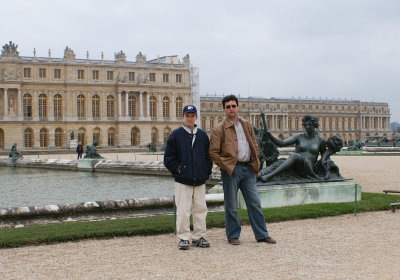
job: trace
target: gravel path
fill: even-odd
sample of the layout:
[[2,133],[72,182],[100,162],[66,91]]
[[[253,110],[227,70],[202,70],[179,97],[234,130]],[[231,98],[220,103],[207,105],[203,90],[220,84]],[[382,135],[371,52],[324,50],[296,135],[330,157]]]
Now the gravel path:
[[118,238],[107,240],[90,240],[68,243],[0,250],[0,279],[399,279],[400,271],[400,211],[394,213],[388,211],[363,213],[356,216],[351,215],[268,224],[271,235],[279,242],[275,245],[262,244],[255,242],[250,226],[243,227],[240,246],[229,245],[225,238],[224,229],[212,229],[208,231],[208,239],[211,243],[211,247],[207,249],[193,247],[186,251],[177,250],[177,241],[174,235],[141,236]]
[[[255,242],[250,226],[243,227],[240,246],[232,246],[227,243],[224,229],[209,229],[207,238],[211,243],[210,249],[192,248],[188,251],[177,250],[177,240],[174,235],[142,236],[128,237],[105,240],[94,240],[10,249],[0,249],[0,279],[400,279],[400,211],[395,212],[385,211],[333,217],[267,224],[271,235],[279,243],[275,245],[262,244]],[[363,191],[380,192],[384,189],[400,189],[398,168],[400,157],[335,157],[334,160],[340,168],[343,176],[354,179],[362,185]]]

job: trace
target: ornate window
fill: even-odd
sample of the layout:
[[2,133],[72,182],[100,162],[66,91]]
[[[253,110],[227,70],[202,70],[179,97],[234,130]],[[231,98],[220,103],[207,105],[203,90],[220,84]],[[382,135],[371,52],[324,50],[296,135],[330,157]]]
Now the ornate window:
[[48,130],[46,128],[42,128],[41,130],[40,128],[40,147],[43,148],[47,148],[48,146]]
[[132,128],[131,133],[131,146],[139,146],[140,144],[140,131],[137,127],[133,127],[135,128]]
[[156,82],[156,77],[155,73],[149,73],[149,81],[152,82]]
[[60,94],[56,94],[54,97],[53,101],[54,117],[55,120],[62,120],[62,96]]
[[169,81],[169,74],[164,73],[163,76],[163,81],[164,83],[168,83]]
[[44,68],[39,68],[39,78],[46,78],[46,69]]
[[114,96],[110,95],[108,96],[107,97],[107,118],[113,118],[115,117],[115,113],[114,106],[115,108]]
[[151,143],[156,144],[158,143],[158,129],[154,127],[152,128],[151,137]]
[[176,83],[182,83],[182,74],[176,74]]
[[167,96],[163,97],[163,117],[165,118],[169,118],[170,116],[170,101],[169,97],[165,97]]
[[157,116],[157,101],[155,97],[153,96],[151,96],[150,99],[149,104],[150,102],[150,117],[152,118],[156,118]]
[[92,79],[95,80],[99,80],[99,70],[93,70],[92,73]]
[[24,145],[26,148],[30,148],[33,147],[33,130],[30,128],[26,128],[24,131]]
[[113,128],[109,128],[108,131],[108,146],[115,146],[115,129]]
[[132,95],[130,95],[128,99],[128,103],[129,115],[131,117],[135,117],[136,115],[136,105],[137,107],[136,97]]
[[56,128],[55,131],[55,147],[59,148],[63,146],[63,140],[62,142],[63,138],[62,137],[63,133],[61,128]]
[[85,98],[81,93],[77,98],[77,115],[78,119],[84,119],[85,117]]
[[27,78],[31,78],[31,68],[24,68],[24,77]]
[[100,144],[100,132],[101,132],[99,128],[97,127],[93,129],[93,142],[96,142],[99,146]]
[[107,71],[107,80],[113,80],[113,73],[115,72],[111,71]]
[[92,97],[92,115],[93,119],[100,119],[100,98],[97,94]]
[[77,70],[77,79],[79,80],[83,80],[84,78],[84,70]]
[[163,144],[166,144],[169,136],[171,133],[171,129],[168,127],[166,127],[165,129],[164,127],[164,131]]
[[23,97],[23,111],[24,119],[31,119],[32,117],[32,96],[30,94],[26,93]]
[[39,97],[39,117],[41,120],[45,120],[47,117],[47,96],[44,94],[40,94]]
[[178,118],[182,116],[183,112],[183,101],[181,97],[177,97],[176,100],[176,117]]
[[135,72],[129,72],[129,78],[128,76],[129,81],[134,81],[135,79]]
[[81,142],[84,147],[86,144],[86,140],[85,142],[86,136],[86,131],[85,129],[81,127],[81,128],[78,129],[78,142]]
[[54,69],[54,79],[61,79],[61,69]]

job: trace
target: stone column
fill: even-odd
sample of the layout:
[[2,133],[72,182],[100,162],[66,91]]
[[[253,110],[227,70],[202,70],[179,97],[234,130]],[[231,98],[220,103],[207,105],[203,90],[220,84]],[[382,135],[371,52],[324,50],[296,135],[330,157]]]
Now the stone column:
[[4,106],[5,110],[4,112],[4,116],[8,116],[9,107],[8,100],[8,88],[4,88]]
[[126,92],[125,101],[125,117],[129,118],[130,117],[129,114],[129,92]]
[[119,92],[118,95],[118,115],[117,113],[118,119],[121,117],[122,103],[121,105],[122,97],[122,92]]
[[18,111],[17,115],[20,120],[22,120],[23,116],[22,107],[22,101],[23,103],[21,90],[22,89],[18,88]]
[[143,92],[140,92],[139,95],[140,104],[139,111],[139,116],[141,117],[145,116],[143,114],[144,110],[143,103]]

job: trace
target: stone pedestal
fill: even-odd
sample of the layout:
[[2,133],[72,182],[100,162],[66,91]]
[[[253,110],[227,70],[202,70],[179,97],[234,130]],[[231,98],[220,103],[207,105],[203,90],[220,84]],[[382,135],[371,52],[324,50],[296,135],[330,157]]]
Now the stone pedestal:
[[78,170],[89,171],[94,171],[96,164],[97,164],[102,161],[105,160],[104,158],[92,159],[83,158],[78,160]]
[[[258,185],[258,189],[262,208],[280,207],[285,206],[320,203],[328,203],[351,202],[355,200],[355,190],[357,187],[357,200],[361,200],[361,186],[353,180],[343,180],[345,181],[309,183],[280,185]],[[241,192],[239,192],[238,199],[238,209],[246,209],[246,205]]]
[[9,156],[6,160],[7,165],[14,166],[15,166],[15,164],[17,160],[17,158],[10,157]]
[[70,140],[70,149],[76,149],[78,143],[77,140],[73,139],[75,140]]

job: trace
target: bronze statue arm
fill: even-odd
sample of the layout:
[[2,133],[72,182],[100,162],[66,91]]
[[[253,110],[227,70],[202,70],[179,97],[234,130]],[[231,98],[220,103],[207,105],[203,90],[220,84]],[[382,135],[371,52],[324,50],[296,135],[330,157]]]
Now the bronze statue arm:
[[266,132],[265,132],[271,141],[275,144],[280,147],[284,147],[289,146],[293,144],[297,143],[297,138],[298,140],[299,135],[297,134],[287,139],[283,140],[279,139],[275,137],[268,131]]

